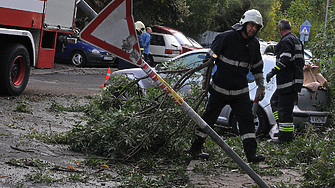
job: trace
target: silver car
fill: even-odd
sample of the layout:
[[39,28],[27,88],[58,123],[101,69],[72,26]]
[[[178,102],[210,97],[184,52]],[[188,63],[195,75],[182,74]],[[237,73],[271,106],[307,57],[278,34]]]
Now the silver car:
[[[328,124],[329,122],[330,113],[324,110],[328,103],[328,94],[326,89],[320,87],[315,93],[304,87],[299,94],[294,107],[294,124],[297,125],[303,122],[308,122],[316,124]],[[263,135],[267,135],[272,126],[276,124],[270,104],[270,99],[276,88],[276,82],[274,78],[269,83],[265,83],[265,96],[263,100],[259,102],[256,115],[254,120],[256,133],[258,136]],[[223,108],[217,122],[216,127],[225,126],[231,126],[235,134],[239,134],[238,127],[238,123],[229,105],[228,105]],[[198,50],[190,51],[174,58],[171,61],[172,63],[178,61],[179,63],[182,58],[184,64],[193,65],[194,62],[200,62],[205,59],[208,49],[200,49]],[[144,77],[147,74],[140,68],[134,68],[132,69],[127,69],[114,72],[112,75],[125,75],[132,79]],[[264,67],[263,71],[265,76],[275,65],[275,56],[271,55],[263,55]],[[253,75],[249,73],[247,77],[249,82],[250,100],[251,104],[253,102],[257,88]],[[153,86],[149,78],[141,81],[138,84],[144,91]],[[216,70],[214,66],[213,72]],[[200,76],[199,80],[201,80]]]

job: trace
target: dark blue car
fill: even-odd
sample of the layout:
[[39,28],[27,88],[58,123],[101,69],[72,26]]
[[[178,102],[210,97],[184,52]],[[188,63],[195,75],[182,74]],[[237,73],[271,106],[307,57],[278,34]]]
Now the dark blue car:
[[114,67],[116,66],[117,68],[117,61],[115,61],[115,55],[112,54],[101,49],[91,45],[77,38],[77,42],[75,43],[71,43],[63,44],[59,45],[57,49],[55,55],[55,60],[70,61],[74,66],[79,67],[83,67],[88,65],[92,66],[99,65],[106,65]]

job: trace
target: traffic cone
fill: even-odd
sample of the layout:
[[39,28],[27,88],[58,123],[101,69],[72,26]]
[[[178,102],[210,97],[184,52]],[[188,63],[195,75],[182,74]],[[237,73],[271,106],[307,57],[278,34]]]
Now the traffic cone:
[[104,84],[102,85],[101,86],[101,87],[105,87],[106,82],[108,81],[111,73],[110,71],[110,67],[109,66],[107,73]]

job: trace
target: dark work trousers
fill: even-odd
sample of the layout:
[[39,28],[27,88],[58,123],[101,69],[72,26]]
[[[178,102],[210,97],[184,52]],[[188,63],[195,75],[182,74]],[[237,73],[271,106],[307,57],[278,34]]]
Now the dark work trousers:
[[142,53],[143,57],[143,60],[148,63],[148,54]]
[[[293,137],[293,131],[294,127],[293,122],[293,113],[294,103],[297,96],[297,92],[295,91],[290,92],[282,94],[277,91],[279,90],[276,90],[273,94],[270,101],[272,110],[275,114],[277,112],[278,116],[279,130],[280,128],[279,136],[279,140],[284,141],[292,141]],[[286,125],[288,129],[284,131],[281,131],[281,127],[286,129]]]
[[[225,95],[214,90],[210,88],[210,94],[209,100],[204,113],[203,118],[209,126],[213,128],[213,127],[219,116],[222,109],[228,104],[231,106],[233,112],[236,117],[239,124],[239,129],[241,137],[249,133],[255,133],[255,129],[252,112],[252,103],[250,102],[250,98],[249,93],[245,93],[240,95]],[[246,154],[247,158],[252,157],[256,154],[257,144],[255,136],[253,137],[249,137],[242,140],[243,142],[244,150]]]

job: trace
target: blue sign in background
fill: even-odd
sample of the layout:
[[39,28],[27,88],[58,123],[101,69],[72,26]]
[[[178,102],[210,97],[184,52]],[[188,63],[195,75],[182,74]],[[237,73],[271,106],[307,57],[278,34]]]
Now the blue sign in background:
[[310,27],[312,26],[308,20],[306,20],[300,27],[300,36],[301,34],[300,39],[302,41],[308,41],[308,37],[310,32]]

